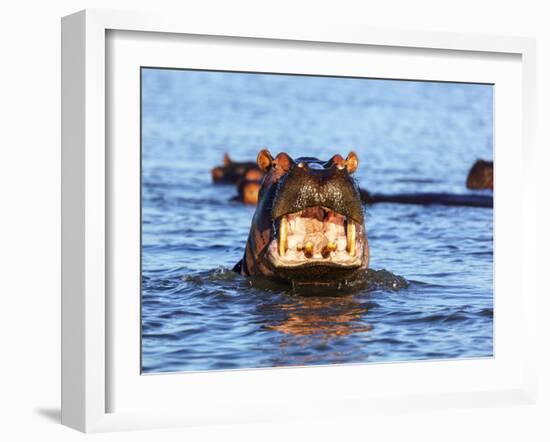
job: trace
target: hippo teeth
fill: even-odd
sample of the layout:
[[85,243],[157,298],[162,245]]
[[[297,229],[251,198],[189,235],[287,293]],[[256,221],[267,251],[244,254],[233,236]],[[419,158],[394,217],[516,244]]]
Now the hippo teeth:
[[337,247],[336,243],[332,242],[328,242],[326,246],[322,249],[321,253],[323,258],[328,258],[330,255],[330,253],[336,251]]
[[355,256],[356,252],[356,228],[354,223],[350,221],[347,224],[347,245],[346,249],[348,253],[352,256]]
[[278,243],[279,247],[279,254],[282,256],[286,254],[287,247],[288,243],[288,221],[286,216],[282,216],[280,223],[279,232],[279,239]]
[[313,255],[314,248],[314,244],[310,241],[307,241],[304,247],[304,253],[307,258],[311,258]]
[[319,207],[310,207],[301,211],[284,215],[280,217],[276,225],[275,237],[272,243],[276,256],[282,258],[284,263],[294,263],[310,261],[328,261],[334,263],[348,263],[362,256],[360,248],[362,243],[359,237],[361,230],[353,220],[331,209],[321,206]]

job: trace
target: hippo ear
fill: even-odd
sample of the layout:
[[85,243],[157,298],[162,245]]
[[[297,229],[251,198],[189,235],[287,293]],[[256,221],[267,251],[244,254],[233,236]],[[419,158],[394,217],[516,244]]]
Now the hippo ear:
[[223,162],[224,166],[227,166],[232,163],[232,161],[229,156],[228,153],[224,153]]
[[348,155],[345,162],[348,173],[352,174],[353,173],[357,170],[359,161],[357,156],[355,152],[351,151]]
[[282,152],[278,154],[274,160],[274,163],[282,170],[286,172],[294,165],[294,161],[293,160],[289,155],[284,152]]
[[337,154],[336,154],[326,163],[325,167],[330,167],[335,165],[338,169],[342,169],[346,168],[346,161],[341,155]]
[[259,153],[257,157],[257,163],[261,170],[267,172],[270,168],[274,160],[268,149],[264,149],[259,152]]

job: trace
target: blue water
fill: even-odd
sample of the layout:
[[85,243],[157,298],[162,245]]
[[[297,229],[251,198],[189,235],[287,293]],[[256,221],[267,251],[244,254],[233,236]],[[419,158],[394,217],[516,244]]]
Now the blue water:
[[355,149],[360,159],[356,180],[369,191],[386,193],[426,191],[463,192],[468,169],[477,158],[492,159],[493,87],[484,85],[143,69],[142,74],[142,368],[145,373],[343,363],[362,363],[493,356],[493,209],[381,204],[366,207],[366,222],[371,258],[368,285],[354,292],[304,296],[287,287],[268,283],[256,284],[230,271],[242,256],[254,209],[229,200],[236,192],[234,187],[211,184],[210,168],[221,163],[224,151],[241,160],[253,160],[261,148],[268,147],[274,155],[282,150],[293,156],[316,156],[323,159]]

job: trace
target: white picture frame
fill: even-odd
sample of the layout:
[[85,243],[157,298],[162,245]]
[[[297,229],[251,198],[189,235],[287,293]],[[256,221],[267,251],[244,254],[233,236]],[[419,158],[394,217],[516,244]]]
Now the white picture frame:
[[[281,24],[200,21],[190,17],[168,17],[87,9],[62,19],[62,423],[85,432],[266,420],[339,414],[360,415],[382,410],[392,412],[412,409],[443,408],[532,403],[536,392],[534,338],[537,294],[533,266],[527,266],[528,256],[536,256],[534,216],[536,194],[533,175],[527,173],[533,166],[534,146],[535,40],[526,38],[368,29],[317,25],[294,26]],[[283,42],[288,46],[304,44],[375,49],[382,53],[398,48],[402,51],[427,50],[434,59],[450,54],[464,54],[482,61],[497,54],[514,59],[519,71],[514,71],[509,83],[502,77],[511,98],[519,101],[520,109],[513,109],[504,121],[516,146],[502,144],[505,148],[497,161],[495,205],[512,219],[506,226],[495,215],[495,229],[519,229],[519,241],[509,245],[495,241],[495,253],[513,254],[516,265],[522,269],[520,279],[512,286],[496,283],[494,291],[504,294],[495,320],[509,327],[505,293],[517,288],[520,294],[513,339],[490,361],[444,361],[437,363],[414,363],[252,370],[159,376],[141,391],[139,385],[129,383],[116,394],[129,396],[123,403],[146,401],[150,407],[113,406],[111,398],[117,365],[111,342],[118,316],[113,313],[109,293],[114,287],[109,275],[111,246],[118,231],[113,226],[113,205],[118,200],[111,193],[113,166],[108,146],[115,136],[107,130],[106,122],[110,121],[109,82],[113,78],[108,67],[121,52],[109,51],[108,34],[138,32],[145,38],[200,36],[260,41]],[[308,383],[340,377],[353,381],[365,376],[425,379],[430,371],[434,388],[417,391],[395,382],[396,389],[385,393],[372,388],[359,389],[352,395],[340,394],[338,388],[328,388],[325,397],[316,396]],[[312,394],[307,400],[276,400],[276,387],[282,383],[300,385],[303,393]],[[511,169],[519,158],[523,167],[523,188],[507,181],[503,171]],[[507,212],[505,200],[497,190],[514,197],[516,210]],[[275,386],[266,393],[274,399],[256,397],[258,390],[267,385]],[[179,408],[167,392],[179,388],[188,394],[178,394]],[[480,75],[462,71],[464,81],[476,81]],[[505,356],[515,351],[516,362]],[[128,355],[117,351],[115,356],[125,359]],[[466,373],[462,379],[455,378],[456,373]],[[151,394],[161,391],[152,403]],[[130,388],[137,392],[135,397],[130,395]],[[444,69],[437,76],[445,79]],[[496,381],[483,384],[490,377]]]

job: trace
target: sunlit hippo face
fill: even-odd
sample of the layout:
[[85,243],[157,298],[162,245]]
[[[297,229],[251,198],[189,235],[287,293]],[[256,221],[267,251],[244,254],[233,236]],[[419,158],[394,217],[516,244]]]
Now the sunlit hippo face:
[[368,266],[368,245],[359,190],[352,176],[358,165],[357,155],[352,152],[345,159],[337,154],[327,161],[322,161],[315,158],[304,157],[294,160],[284,152],[273,158],[267,149],[258,154],[257,164],[266,173],[260,190],[258,205],[253,220],[241,270],[244,275],[264,275],[286,280],[313,283],[338,282],[351,279]]
[[239,183],[237,188],[238,194],[238,200],[245,204],[250,205],[255,205],[258,203],[259,193],[261,186],[261,181],[244,179]]

